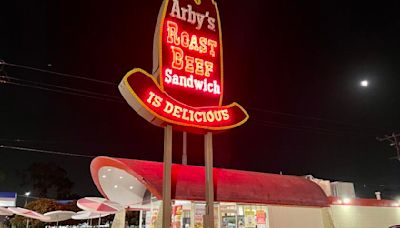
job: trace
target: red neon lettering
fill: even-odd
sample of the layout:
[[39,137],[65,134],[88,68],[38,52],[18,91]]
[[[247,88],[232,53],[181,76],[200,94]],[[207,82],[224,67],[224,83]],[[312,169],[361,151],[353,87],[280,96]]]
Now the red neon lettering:
[[213,40],[209,39],[208,41],[208,45],[210,48],[209,54],[214,57],[215,57],[215,47],[217,46],[217,42]]
[[211,72],[213,72],[213,68],[214,64],[212,62],[208,61],[204,61],[203,59],[199,58],[195,58],[191,56],[185,55],[184,51],[180,48],[175,46],[171,46],[172,54],[172,67],[175,69],[180,70],[184,68],[185,71],[189,73],[194,73],[200,76],[204,76],[209,77],[211,76]]
[[197,36],[196,35],[192,35],[191,40],[189,46],[189,50],[193,50],[198,51],[199,48],[198,47]]
[[178,29],[178,25],[176,23],[169,21],[167,21],[167,34],[168,32],[167,38],[167,42],[170,43],[174,43],[175,45],[179,45],[180,42],[179,38],[180,39],[177,35]]
[[210,73],[213,72],[213,63],[209,61],[205,61],[205,71],[204,75],[207,77],[210,77]]
[[185,71],[189,73],[194,73],[194,58],[190,56],[185,56],[185,62],[186,60],[185,67]]
[[183,56],[184,54],[182,49],[178,47],[172,46],[171,47],[171,48],[173,56],[172,67],[179,70],[183,68]]
[[181,34],[181,41],[182,47],[188,48],[189,46],[190,41],[189,36],[190,35],[186,32],[184,30]]
[[195,73],[198,75],[202,75],[200,76],[204,75],[204,60],[202,59],[197,58],[195,60],[196,66]]
[[177,23],[171,21],[167,21],[167,37],[166,39],[167,43],[177,45],[175,46],[180,46],[197,52],[201,54],[207,53],[209,48],[209,55],[213,57],[215,57],[215,49],[217,46],[217,41],[203,37],[199,37],[199,38],[195,35],[189,35],[189,33],[185,31],[182,31],[179,35],[179,27]]
[[207,53],[207,38],[203,37],[200,37],[199,40],[200,45],[199,49],[199,53]]

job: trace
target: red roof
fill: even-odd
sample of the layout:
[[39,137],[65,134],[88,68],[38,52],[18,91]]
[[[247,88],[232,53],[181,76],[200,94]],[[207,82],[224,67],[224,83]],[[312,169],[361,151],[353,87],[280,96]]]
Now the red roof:
[[[235,202],[265,204],[291,205],[324,207],[329,205],[328,199],[321,188],[316,184],[302,177],[252,172],[227,169],[218,168],[214,168],[213,172],[214,178],[214,183],[215,201],[226,202]],[[162,187],[163,163],[137,160],[106,157],[96,157],[91,164],[91,171],[92,177],[99,191],[107,198],[99,182],[98,170],[104,166],[109,166],[121,169],[134,176],[155,196],[159,199],[162,199]],[[174,164],[172,166],[172,199],[205,201],[205,167]]]

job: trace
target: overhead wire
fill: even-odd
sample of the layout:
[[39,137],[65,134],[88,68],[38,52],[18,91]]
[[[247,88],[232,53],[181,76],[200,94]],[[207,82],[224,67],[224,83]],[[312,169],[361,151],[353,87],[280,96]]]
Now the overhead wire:
[[65,94],[79,96],[84,97],[101,100],[105,101],[109,101],[119,103],[125,103],[121,100],[117,100],[109,98],[101,97],[79,93],[70,91],[67,91],[56,89],[47,88],[42,86],[38,86],[21,83],[13,82],[5,82],[5,84],[9,84],[18,86],[31,88],[43,90],[48,91]]
[[[56,85],[52,84],[45,83],[32,81],[14,77],[6,76],[0,76],[0,78],[7,79],[9,79],[22,82],[35,84],[43,86],[51,87],[55,87],[55,88],[73,91],[75,92],[86,93],[91,95],[105,97],[119,100],[123,101],[122,100],[120,97],[106,94],[99,93],[87,90],[79,89],[63,86]],[[7,81],[6,82],[7,84]]]
[[322,134],[328,135],[343,136],[356,135],[360,136],[362,135],[370,137],[375,137],[375,135],[364,133],[366,132],[352,132],[344,130],[333,130],[328,128],[324,128],[308,126],[292,124],[287,124],[279,122],[271,121],[260,120],[256,119],[253,119],[248,122],[255,124],[266,127],[292,130],[305,131],[311,131]]
[[264,109],[252,107],[249,107],[245,109],[251,110],[262,113],[267,113],[290,117],[302,119],[319,121],[328,123],[332,123],[338,125],[346,126],[359,129],[361,128],[365,129],[376,130],[383,130],[371,127],[366,128],[366,126],[362,126],[355,124],[350,123],[337,120],[328,119],[319,117],[309,116],[302,115],[293,113],[291,113],[276,111]]
[[117,84],[112,82],[103,80],[95,79],[87,77],[77,75],[62,73],[54,71],[47,70],[39,68],[28,66],[10,63],[3,61],[2,62],[1,60],[0,65],[4,65],[17,68],[21,68],[36,71],[51,74],[63,77],[73,78],[83,80],[99,83],[109,85],[116,86]]
[[[3,75],[0,79],[3,83],[27,87],[61,93],[85,97],[107,101],[122,103],[124,103],[123,100],[116,96],[108,95],[86,90],[79,89],[57,85],[31,81],[14,77],[6,77],[19,82],[15,82],[2,80]],[[313,131],[319,133],[328,135],[345,136],[350,134],[355,135],[366,135],[364,131],[354,132],[350,132],[348,130],[334,130],[326,128],[299,125],[290,123],[291,124],[279,122],[254,119],[250,119],[250,121],[261,126],[268,127],[304,131]],[[249,110],[251,110],[262,113],[268,113],[295,118],[299,118],[304,119],[324,122],[328,122],[352,127],[352,129],[362,130],[359,126],[335,120],[322,118],[318,117],[301,115],[292,113],[283,112],[268,110],[254,107],[250,107]],[[0,65],[4,65],[40,71],[41,72],[80,79],[117,86],[117,84],[111,82],[89,78],[87,77],[79,76],[41,69],[17,64],[7,63],[1,60]],[[24,84],[20,82],[35,84],[37,85]]]
[[79,154],[70,153],[57,151],[40,149],[34,148],[23,147],[6,145],[0,145],[0,148],[15,150],[23,151],[27,151],[31,152],[49,154],[56,155],[69,156],[78,157],[95,158],[96,156],[85,155]]

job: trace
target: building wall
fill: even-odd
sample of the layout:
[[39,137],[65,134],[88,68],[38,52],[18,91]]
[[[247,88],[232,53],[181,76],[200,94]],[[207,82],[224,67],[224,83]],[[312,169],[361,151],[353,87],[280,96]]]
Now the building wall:
[[324,225],[322,213],[322,208],[305,207],[281,206],[274,206],[268,205],[268,211],[270,219],[270,228],[292,228],[296,227],[307,228],[325,228]]
[[330,209],[334,224],[334,228],[387,228],[393,225],[400,225],[400,208],[388,207],[379,207],[361,206],[339,205],[332,205]]

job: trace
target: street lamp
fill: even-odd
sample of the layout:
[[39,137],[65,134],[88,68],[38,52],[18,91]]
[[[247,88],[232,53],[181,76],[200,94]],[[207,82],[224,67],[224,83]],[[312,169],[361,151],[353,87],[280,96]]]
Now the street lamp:
[[30,190],[29,192],[25,192],[25,194],[24,194],[26,198],[25,201],[25,205],[24,206],[25,208],[27,204],[27,200],[31,193]]

